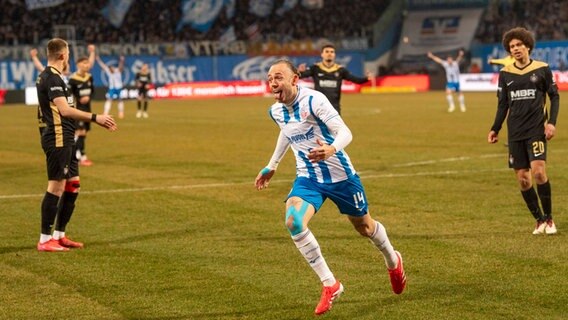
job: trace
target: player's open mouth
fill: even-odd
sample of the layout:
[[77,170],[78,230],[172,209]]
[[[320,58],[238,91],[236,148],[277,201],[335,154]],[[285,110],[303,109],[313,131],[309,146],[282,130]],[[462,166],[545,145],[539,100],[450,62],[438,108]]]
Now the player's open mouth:
[[281,100],[282,98],[282,91],[273,91],[274,97],[277,100]]

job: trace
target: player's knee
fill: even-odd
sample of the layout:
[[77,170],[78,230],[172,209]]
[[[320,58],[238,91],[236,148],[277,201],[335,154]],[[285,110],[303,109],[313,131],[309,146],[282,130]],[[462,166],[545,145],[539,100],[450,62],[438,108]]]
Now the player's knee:
[[286,219],[285,223],[288,230],[292,236],[299,234],[303,231],[304,224],[303,220],[308,206],[307,202],[303,202],[300,208],[298,209],[293,205],[288,208],[286,212]]
[[547,177],[545,172],[543,169],[539,169],[534,171],[534,177],[537,183],[540,184],[544,183],[547,181]]
[[68,180],[65,185],[65,191],[68,192],[74,193],[78,193],[80,189],[80,181],[78,180]]

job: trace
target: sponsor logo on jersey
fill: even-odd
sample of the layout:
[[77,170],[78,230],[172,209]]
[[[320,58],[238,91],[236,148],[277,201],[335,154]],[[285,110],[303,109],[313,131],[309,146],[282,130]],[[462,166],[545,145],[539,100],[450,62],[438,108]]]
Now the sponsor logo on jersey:
[[304,134],[300,134],[289,137],[289,140],[294,143],[300,143],[314,138],[315,137],[314,128],[312,127]]
[[59,86],[54,86],[56,87],[51,87],[50,90],[53,91],[63,91],[63,87]]
[[520,89],[522,90],[518,90],[512,91],[510,92],[511,98],[512,101],[534,99],[536,98],[536,89]]
[[337,86],[338,81],[332,80],[319,80],[319,83],[320,87],[331,88],[336,88]]

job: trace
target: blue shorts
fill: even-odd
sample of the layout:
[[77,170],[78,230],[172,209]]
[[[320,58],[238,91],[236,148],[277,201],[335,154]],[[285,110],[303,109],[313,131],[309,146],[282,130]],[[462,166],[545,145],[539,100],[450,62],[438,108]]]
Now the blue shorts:
[[460,92],[460,83],[458,82],[447,82],[446,86],[446,90],[447,89],[451,90],[455,92]]
[[120,97],[121,89],[117,89],[113,88],[114,89],[109,89],[107,94],[107,98],[109,98],[115,100],[120,99]]
[[354,175],[344,181],[333,183],[318,183],[305,177],[297,177],[294,182],[292,189],[288,195],[287,199],[294,196],[298,197],[313,205],[316,212],[320,209],[326,199],[328,198],[335,203],[341,213],[357,217],[364,216],[368,211],[368,204],[364,188],[358,175]]

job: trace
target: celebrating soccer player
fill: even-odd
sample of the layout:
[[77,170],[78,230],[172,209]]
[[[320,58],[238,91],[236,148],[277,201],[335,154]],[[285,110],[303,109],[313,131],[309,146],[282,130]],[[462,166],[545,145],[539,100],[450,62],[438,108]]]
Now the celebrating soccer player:
[[259,172],[255,180],[256,189],[260,190],[267,187],[285,153],[291,147],[296,159],[297,177],[287,198],[285,223],[296,247],[322,282],[323,288],[320,300],[315,310],[318,315],[325,313],[330,309],[334,300],[342,294],[344,286],[335,277],[326,263],[314,234],[308,228],[308,224],[327,198],[334,202],[341,213],[346,215],[357,231],[372,242],[383,254],[390,277],[392,288],[395,294],[401,294],[407,284],[401,254],[393,249],[383,225],[370,217],[366,194],[359,177],[348,155],[344,149],[352,140],[351,132],[324,94],[311,89],[297,86],[299,77],[297,68],[287,60],[278,60],[270,68],[268,74],[268,83],[277,102],[272,105],[269,111],[271,118],[280,128],[275,150],[267,166]]

